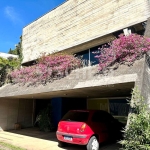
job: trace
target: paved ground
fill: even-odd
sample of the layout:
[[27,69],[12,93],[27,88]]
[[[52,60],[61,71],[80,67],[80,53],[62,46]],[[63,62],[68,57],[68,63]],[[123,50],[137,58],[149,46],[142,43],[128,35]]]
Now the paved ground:
[[[85,148],[84,146],[72,145],[68,145],[67,147],[63,148],[59,148],[58,145],[57,140],[55,134],[55,132],[42,132],[37,129],[39,128],[27,128],[29,129],[16,130],[12,130],[8,132],[4,131],[0,132],[0,141],[3,141],[12,144],[16,146],[21,146],[19,147],[25,148],[28,150],[85,150]],[[100,150],[117,150],[119,149],[119,145],[117,144],[112,144],[108,145],[105,145],[100,147]]]

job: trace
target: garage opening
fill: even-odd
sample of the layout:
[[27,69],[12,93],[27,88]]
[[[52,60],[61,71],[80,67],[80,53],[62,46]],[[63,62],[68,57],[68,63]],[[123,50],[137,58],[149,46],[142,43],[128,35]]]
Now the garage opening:
[[64,97],[61,97],[57,98],[53,98],[50,100],[36,100],[36,117],[40,111],[48,106],[48,104],[51,104],[52,121],[53,125],[54,128],[52,129],[56,130],[59,122],[64,115],[70,110],[84,110],[88,109],[99,110],[104,110],[108,112],[115,118],[119,121],[125,124],[127,123],[127,119],[129,110],[129,105],[126,97],[122,97],[104,98],[82,98]]
[[50,104],[50,106],[49,115],[51,123],[52,121],[53,129],[51,130],[55,131],[57,128],[58,123],[63,116],[70,110],[75,109],[73,110],[82,109],[84,110],[87,109],[87,103],[86,98],[80,98],[64,97],[58,97],[60,98],[43,99],[39,99],[35,100],[35,110],[34,121],[34,125],[35,127],[39,127],[38,121],[37,121],[39,116],[41,113],[43,111],[49,107]]

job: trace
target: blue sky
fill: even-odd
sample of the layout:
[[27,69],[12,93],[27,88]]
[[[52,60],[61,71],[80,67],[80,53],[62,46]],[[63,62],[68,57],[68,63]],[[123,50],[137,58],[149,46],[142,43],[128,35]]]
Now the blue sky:
[[8,52],[10,48],[13,49],[15,48],[15,43],[16,45],[19,41],[20,36],[22,35],[22,31],[23,27],[24,27],[38,18],[51,10],[64,2],[66,0],[0,0],[0,52]]

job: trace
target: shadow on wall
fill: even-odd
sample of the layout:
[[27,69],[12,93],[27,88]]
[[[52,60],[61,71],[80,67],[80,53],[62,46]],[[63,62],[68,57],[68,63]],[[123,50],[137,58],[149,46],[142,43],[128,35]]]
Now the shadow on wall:
[[4,131],[3,130],[0,125],[0,131]]

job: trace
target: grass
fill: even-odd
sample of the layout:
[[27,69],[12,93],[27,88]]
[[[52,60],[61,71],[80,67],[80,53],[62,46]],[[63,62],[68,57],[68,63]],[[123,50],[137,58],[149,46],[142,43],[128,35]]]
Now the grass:
[[6,150],[4,149],[9,150],[26,150],[26,149],[15,146],[8,143],[2,142],[0,140],[0,150]]

